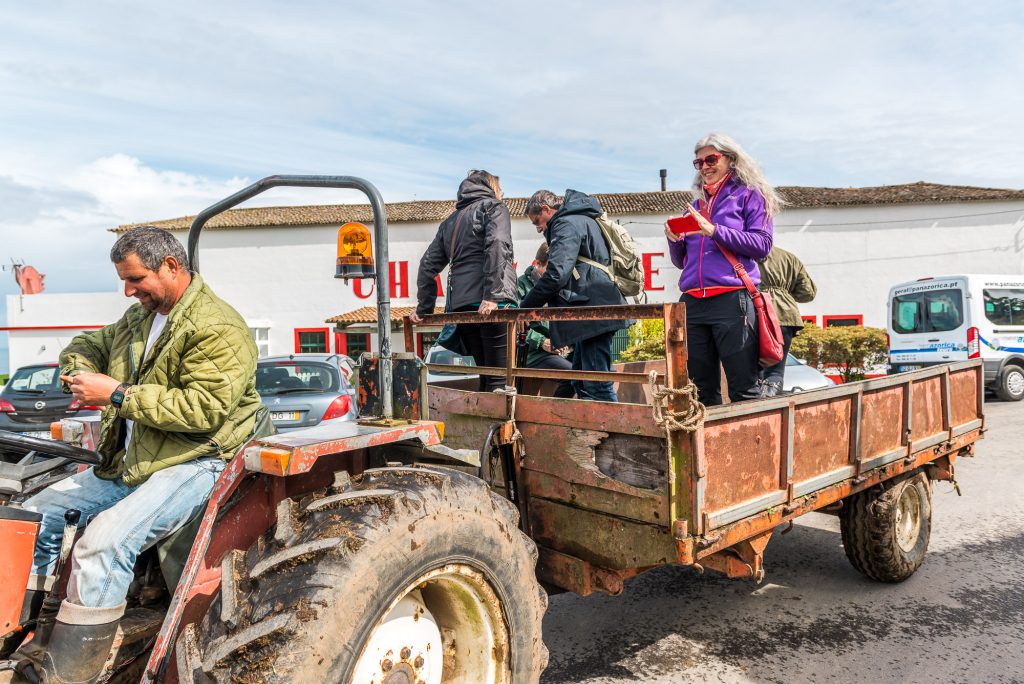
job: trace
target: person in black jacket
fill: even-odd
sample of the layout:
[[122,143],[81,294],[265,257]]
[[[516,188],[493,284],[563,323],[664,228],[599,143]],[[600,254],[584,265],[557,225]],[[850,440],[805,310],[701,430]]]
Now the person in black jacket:
[[[618,288],[606,272],[578,260],[580,256],[607,266],[611,264],[609,248],[596,219],[603,211],[594,197],[569,189],[562,203],[549,190],[538,190],[529,200],[526,211],[528,217],[539,232],[543,233],[549,245],[549,260],[544,274],[532,289],[520,302],[521,308],[624,305],[625,300]],[[612,338],[617,330],[627,327],[626,320],[604,320],[600,321],[551,321],[550,326],[551,347],[559,348],[574,344],[572,363],[575,370],[611,371],[611,352]],[[613,402],[618,400],[612,382],[573,381],[578,398]]]
[[[484,170],[472,170],[460,184],[455,211],[439,227],[437,233],[420,262],[417,281],[417,309],[409,318],[415,323],[420,322],[423,315],[433,314],[437,296],[437,275],[450,264],[447,295],[448,311],[476,311],[481,314],[488,314],[500,307],[517,305],[518,298],[509,212],[503,201],[499,178]],[[458,334],[469,353],[479,366],[504,367],[506,363],[507,333],[504,323],[458,325]],[[480,375],[480,391],[500,389],[503,385],[503,378]]]

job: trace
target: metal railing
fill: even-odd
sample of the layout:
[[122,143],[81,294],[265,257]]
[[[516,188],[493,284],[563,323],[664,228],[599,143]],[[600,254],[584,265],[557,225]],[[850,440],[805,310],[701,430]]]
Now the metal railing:
[[[515,378],[536,378],[556,380],[571,380],[644,384],[649,382],[649,376],[643,373],[537,369],[518,367],[516,359],[518,334],[531,322],[585,321],[628,319],[663,319],[666,323],[666,336],[670,335],[673,308],[684,305],[672,303],[618,306],[522,309],[504,308],[485,315],[472,312],[447,313],[423,316],[420,323],[414,323],[407,317],[403,318],[406,350],[415,350],[414,328],[431,326],[505,323],[508,339],[505,368],[481,366],[457,366],[445,364],[427,364],[428,370],[458,375],[474,375],[504,377],[506,386],[513,386]],[[664,374],[658,374],[657,383],[665,383]]]

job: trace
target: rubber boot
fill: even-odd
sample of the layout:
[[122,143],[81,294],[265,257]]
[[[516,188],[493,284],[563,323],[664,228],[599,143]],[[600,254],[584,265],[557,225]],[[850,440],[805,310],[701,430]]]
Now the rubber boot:
[[25,624],[31,620],[35,620],[38,615],[44,599],[55,583],[56,578],[52,576],[32,574],[29,578],[20,619],[20,624]]
[[93,684],[102,672],[114,640],[119,622],[125,611],[126,603],[111,608],[90,608],[71,603],[65,599],[61,605],[48,642],[40,645],[44,648],[41,653],[27,654],[40,682],[46,684]]

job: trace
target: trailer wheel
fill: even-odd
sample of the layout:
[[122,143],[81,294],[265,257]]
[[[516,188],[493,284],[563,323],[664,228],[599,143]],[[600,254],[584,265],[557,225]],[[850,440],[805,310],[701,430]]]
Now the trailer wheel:
[[297,502],[287,499],[280,503],[275,531],[266,533],[247,552],[231,551],[222,562],[221,592],[200,624],[187,625],[176,644],[179,676],[184,682],[326,682],[370,684],[536,683],[548,660],[540,626],[548,598],[535,579],[536,545],[518,529],[518,512],[510,502],[493,494],[482,481],[464,473],[439,467],[401,467],[367,470],[363,476]]
[[1024,368],[1014,364],[1007,364],[1000,372],[996,389],[996,393],[999,398],[1004,401],[1020,401],[1024,396]]
[[847,557],[856,569],[870,578],[884,582],[900,582],[911,576],[923,562],[930,538],[931,520],[931,489],[929,479],[922,473],[917,473],[888,487],[876,487],[849,497],[839,516],[843,543]]

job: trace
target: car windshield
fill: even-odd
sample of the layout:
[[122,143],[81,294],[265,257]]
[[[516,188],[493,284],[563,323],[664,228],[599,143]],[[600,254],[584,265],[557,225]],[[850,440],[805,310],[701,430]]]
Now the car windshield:
[[985,316],[992,323],[998,325],[1024,325],[1024,288],[1001,288],[999,289],[983,289]]
[[47,393],[59,391],[59,369],[55,366],[49,367],[31,367],[18,369],[8,382],[6,387],[10,390],[33,393]]
[[964,324],[963,309],[963,292],[957,288],[940,290],[912,293],[894,297],[892,305],[892,326],[894,333],[903,334],[953,331]]
[[294,393],[338,392],[343,382],[337,369],[325,363],[320,363],[293,361],[261,363],[257,366],[256,378],[256,389],[261,396],[269,396]]
[[[431,364],[437,364],[463,366],[476,366],[475,360],[470,356],[464,356],[439,346],[433,346],[427,355],[426,363]],[[447,373],[442,371],[430,370],[433,375],[461,375],[454,373]]]

